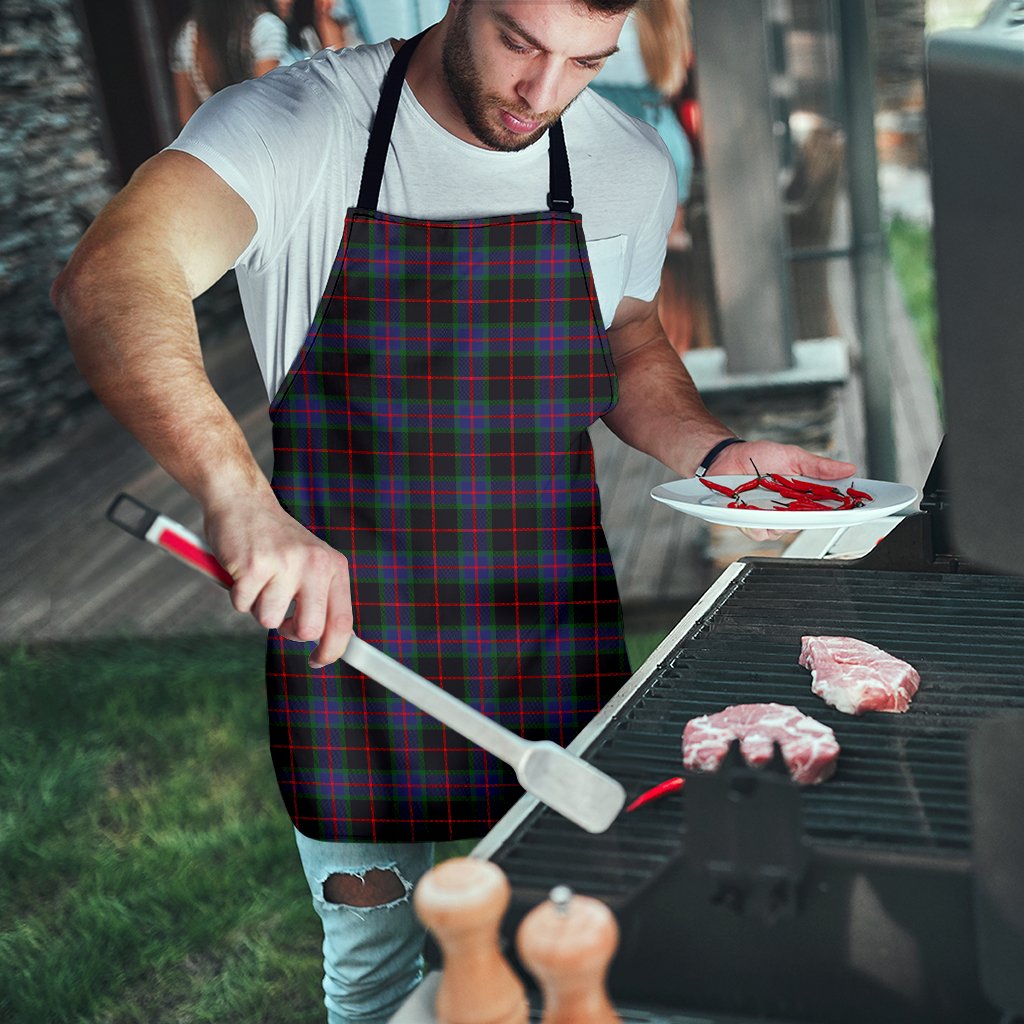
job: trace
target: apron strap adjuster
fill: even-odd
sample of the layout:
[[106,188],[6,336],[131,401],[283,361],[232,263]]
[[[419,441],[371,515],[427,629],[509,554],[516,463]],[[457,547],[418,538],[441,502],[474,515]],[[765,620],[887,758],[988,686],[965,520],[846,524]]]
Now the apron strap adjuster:
[[555,197],[549,191],[546,201],[549,210],[560,212],[571,212],[574,205],[574,199],[570,192],[567,198]]

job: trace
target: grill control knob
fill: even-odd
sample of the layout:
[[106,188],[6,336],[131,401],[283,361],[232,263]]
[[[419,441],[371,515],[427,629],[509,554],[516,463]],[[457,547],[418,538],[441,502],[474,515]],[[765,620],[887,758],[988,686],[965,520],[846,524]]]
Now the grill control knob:
[[566,886],[558,886],[552,892],[548,900],[536,907],[523,920],[517,933],[517,948],[521,960],[537,980],[544,997],[542,1024],[622,1024],[608,997],[604,979],[618,943],[618,925],[610,909],[597,899],[573,894]]
[[510,899],[510,885],[501,869],[488,861],[465,857],[444,861],[422,876],[413,894],[414,907],[419,918],[438,940],[443,956],[443,969],[436,996],[435,1013],[437,1024],[528,1024],[528,1006],[524,986],[501,953],[498,934],[499,926]]

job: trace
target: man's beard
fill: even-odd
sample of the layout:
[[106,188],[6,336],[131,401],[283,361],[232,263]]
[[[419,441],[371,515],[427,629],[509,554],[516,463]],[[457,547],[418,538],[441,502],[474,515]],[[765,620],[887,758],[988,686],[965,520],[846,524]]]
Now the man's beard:
[[[473,58],[469,41],[468,24],[471,3],[466,0],[458,10],[445,40],[442,53],[442,67],[447,85],[471,132],[487,146],[496,150],[513,151],[524,149],[538,139],[557,118],[558,114],[538,114],[520,105],[511,105],[501,96],[485,93],[480,74]],[[487,118],[498,106],[524,121],[540,120],[542,124],[533,132],[521,135]]]

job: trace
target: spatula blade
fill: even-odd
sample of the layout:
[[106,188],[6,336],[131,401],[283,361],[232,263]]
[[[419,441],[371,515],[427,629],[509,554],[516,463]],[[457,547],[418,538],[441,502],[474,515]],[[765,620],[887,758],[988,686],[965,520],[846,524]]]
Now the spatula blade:
[[537,741],[532,743],[516,765],[517,777],[526,791],[588,832],[595,834],[607,831],[625,805],[626,793],[621,784],[598,769],[550,741]]

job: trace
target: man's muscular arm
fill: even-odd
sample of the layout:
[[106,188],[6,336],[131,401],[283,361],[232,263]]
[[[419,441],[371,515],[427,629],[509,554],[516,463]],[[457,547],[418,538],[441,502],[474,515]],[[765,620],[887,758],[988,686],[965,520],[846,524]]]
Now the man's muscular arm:
[[[192,301],[231,268],[256,231],[256,220],[248,205],[199,159],[170,150],[150,159],[101,213],[85,235],[51,290],[53,301],[64,320],[77,365],[99,398],[167,471],[201,503],[207,540],[235,580],[231,598],[236,608],[295,640],[320,640],[310,664],[325,665],[339,657],[348,641],[352,620],[346,559],[300,526],[280,507],[242,432],[210,384],[203,363]],[[293,600],[294,614],[284,618]]]

